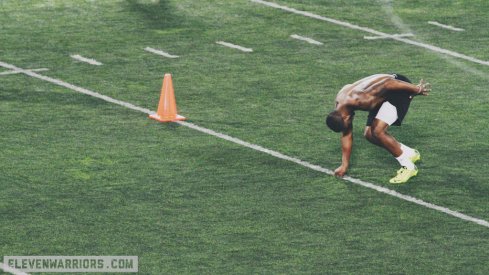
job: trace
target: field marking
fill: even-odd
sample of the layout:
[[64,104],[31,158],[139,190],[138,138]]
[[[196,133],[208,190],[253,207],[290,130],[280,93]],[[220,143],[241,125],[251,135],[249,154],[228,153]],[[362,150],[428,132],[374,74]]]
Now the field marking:
[[464,29],[455,27],[448,25],[442,24],[438,22],[434,21],[429,21],[426,23],[433,25],[450,30],[457,31],[462,32],[460,31],[465,31]]
[[307,42],[311,44],[318,45],[323,45],[323,43],[315,40],[311,38],[306,37],[295,34],[294,34],[290,36],[292,38],[303,41]]
[[16,275],[29,275],[29,274],[16,269],[11,267],[4,263],[1,263],[0,261],[0,270],[2,270],[7,273],[10,273]]
[[[18,71],[13,70],[9,70],[9,71],[0,72],[0,76],[16,74],[18,74],[23,73]],[[38,72],[47,71],[50,69],[44,68],[40,68],[38,69],[29,69],[29,71]]]
[[222,41],[216,41],[216,43],[221,45],[227,47],[239,50],[245,52],[253,52],[253,49],[244,47],[230,43]]
[[285,6],[274,3],[261,0],[250,0],[250,1],[270,7],[286,11],[292,13],[323,21],[348,28],[365,32],[384,37],[401,42],[422,48],[435,52],[458,58],[483,65],[489,66],[489,61],[482,60],[469,56],[456,52],[438,47],[433,45],[427,44],[404,38],[398,37],[369,28],[330,18],[318,15],[308,12],[299,10]]
[[[489,228],[489,222],[478,218],[472,217],[456,211],[421,200],[411,196],[405,195],[393,190],[368,182],[348,176],[344,176],[343,180],[401,199],[427,208],[435,210],[466,221],[472,222],[485,227]],[[279,152],[268,149],[261,146],[244,141],[188,122],[179,121],[178,124],[234,143],[284,160],[289,161],[310,169],[332,176],[335,176],[332,170],[292,157],[286,155]],[[13,65],[0,61],[0,66],[12,70],[18,71],[28,76],[49,82],[72,90],[84,94],[137,111],[150,115],[156,113],[151,110],[134,105],[130,103],[115,99],[66,82],[39,74],[28,70],[22,69]]]
[[[402,194],[396,191],[355,178],[346,175],[343,179],[352,183],[401,199],[431,209],[456,217],[463,220],[473,222],[483,226],[489,228],[489,222],[481,219],[472,217],[456,211],[421,200],[411,196]],[[334,176],[334,171],[299,159],[282,154],[282,153],[265,148],[259,145],[254,144],[208,129],[196,125],[188,122],[177,122],[180,124],[201,132],[241,145],[260,152],[265,153],[283,160],[286,160],[316,171],[332,176]]]
[[87,89],[76,86],[63,81],[46,76],[33,72],[29,70],[22,69],[10,64],[6,63],[0,61],[0,66],[11,70],[18,71],[26,75],[48,82],[70,89],[74,91],[94,97],[101,99],[108,102],[123,106],[127,108],[145,113],[154,113],[147,109],[139,107],[129,103],[114,99],[110,97],[91,91]]
[[[395,14],[394,9],[392,5],[392,0],[380,0],[382,8],[391,21],[397,28],[401,30],[405,33],[409,33],[412,32],[409,26],[403,22],[403,21],[399,16]],[[468,73],[473,74],[485,80],[489,80],[489,75],[485,72],[471,66],[471,64],[466,64],[461,60],[454,58],[450,58],[449,56],[441,55],[442,58],[453,65]]]
[[99,66],[103,65],[103,64],[94,59],[87,58],[77,54],[73,55],[70,55],[70,57],[76,60],[87,63],[91,65],[94,65]]
[[[367,40],[387,39],[391,38],[388,36],[364,36],[363,38]],[[411,33],[405,33],[403,34],[393,34],[390,36],[395,37],[412,37],[415,35]]]
[[166,52],[156,49],[150,47],[146,47],[144,50],[148,52],[149,52],[162,56],[169,58],[179,58],[179,56],[170,54]]

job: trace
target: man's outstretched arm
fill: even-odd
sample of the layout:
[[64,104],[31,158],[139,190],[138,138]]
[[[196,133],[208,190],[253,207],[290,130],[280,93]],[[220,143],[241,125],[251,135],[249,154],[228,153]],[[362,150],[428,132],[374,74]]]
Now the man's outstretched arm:
[[431,84],[427,83],[423,80],[421,80],[419,84],[415,85],[411,83],[406,82],[395,79],[390,79],[385,82],[382,90],[389,92],[394,92],[399,90],[408,91],[409,91],[416,95],[428,95],[431,90]]

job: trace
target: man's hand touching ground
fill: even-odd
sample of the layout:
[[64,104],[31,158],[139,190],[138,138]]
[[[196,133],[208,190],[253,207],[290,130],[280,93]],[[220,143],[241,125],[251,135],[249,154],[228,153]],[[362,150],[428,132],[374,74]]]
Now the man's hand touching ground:
[[335,176],[339,177],[343,177],[346,173],[347,171],[347,167],[344,167],[343,165],[339,167],[334,171]]

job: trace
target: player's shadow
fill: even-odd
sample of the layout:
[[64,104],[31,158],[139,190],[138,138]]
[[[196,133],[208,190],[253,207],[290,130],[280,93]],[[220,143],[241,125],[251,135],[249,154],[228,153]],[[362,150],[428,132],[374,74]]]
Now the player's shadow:
[[171,6],[167,0],[160,0],[156,2],[145,2],[138,0],[126,0],[127,8],[132,12],[139,14],[143,20],[147,23],[148,27],[152,29],[164,29],[178,27],[184,21],[182,17],[177,16],[175,12],[175,8]]

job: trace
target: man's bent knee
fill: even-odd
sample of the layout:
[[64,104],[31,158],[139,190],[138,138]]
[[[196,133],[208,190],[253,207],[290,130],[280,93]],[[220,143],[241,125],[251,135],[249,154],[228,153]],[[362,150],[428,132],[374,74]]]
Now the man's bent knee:
[[380,128],[374,128],[372,131],[372,137],[376,139],[378,139],[382,138],[385,134],[385,130]]
[[375,119],[371,127],[371,134],[373,138],[378,139],[384,137],[386,133],[386,131],[389,125],[386,123],[378,119]]
[[377,142],[376,141],[372,134],[371,127],[366,127],[364,133],[364,137],[369,141],[373,143]]

